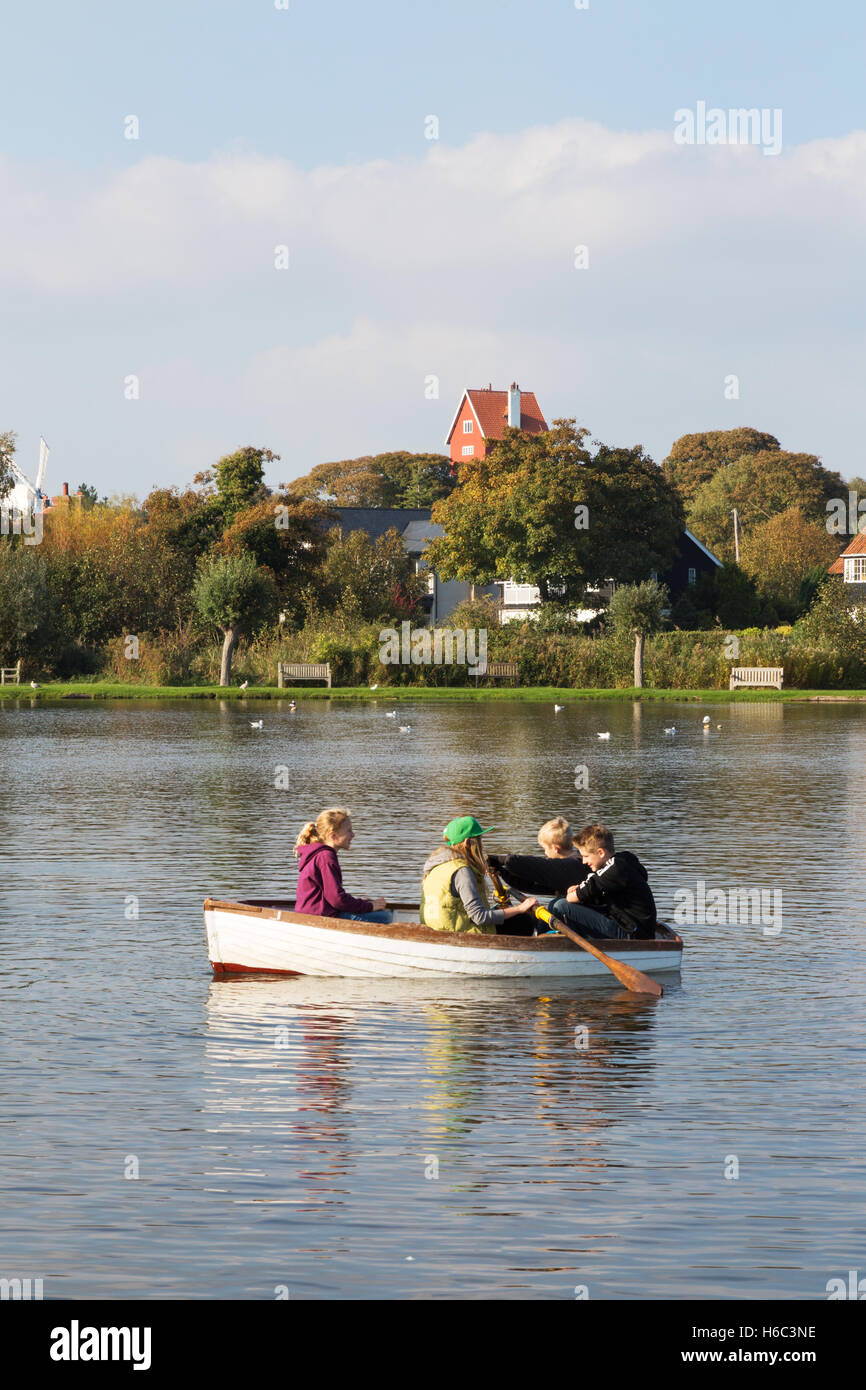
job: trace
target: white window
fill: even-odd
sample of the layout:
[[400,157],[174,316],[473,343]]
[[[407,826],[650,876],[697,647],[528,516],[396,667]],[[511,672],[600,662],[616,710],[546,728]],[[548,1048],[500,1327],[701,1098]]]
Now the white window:
[[463,434],[469,434],[473,433],[474,428],[474,424],[472,420],[468,419],[463,422]]
[[860,555],[845,558],[844,565],[844,579],[846,583],[861,583],[866,582],[866,555]]
[[688,574],[688,582],[691,586],[696,583],[696,568],[692,567],[689,567]]
[[474,455],[474,445],[462,446],[462,456],[470,456]]

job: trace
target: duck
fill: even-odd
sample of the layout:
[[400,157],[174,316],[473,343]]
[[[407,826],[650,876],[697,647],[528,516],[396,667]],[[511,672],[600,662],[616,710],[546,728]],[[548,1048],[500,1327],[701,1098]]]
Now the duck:
[[386,712],[386,717],[391,718],[397,718],[397,711],[395,710],[390,712]]
[[32,690],[36,690],[40,688],[40,684],[32,680],[31,679],[30,685]]
[[407,725],[405,726],[399,726],[399,731],[405,733],[411,732],[412,725]]
[[239,685],[239,689],[243,691],[247,689],[249,682],[245,681]]
[[611,735],[609,731],[599,732],[597,734],[598,739],[605,740],[610,739]]
[[558,704],[554,704],[554,712],[557,713],[561,712],[564,708],[564,706]]
[[250,728],[259,730],[263,728],[263,720],[261,719],[257,721],[250,721]]
[[677,731],[675,726],[670,727],[663,729],[664,734],[671,736],[676,735]]

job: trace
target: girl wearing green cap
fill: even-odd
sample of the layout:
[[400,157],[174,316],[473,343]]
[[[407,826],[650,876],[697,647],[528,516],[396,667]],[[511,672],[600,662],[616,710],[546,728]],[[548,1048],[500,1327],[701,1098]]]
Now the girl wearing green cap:
[[530,935],[535,919],[530,915],[537,904],[536,898],[526,898],[517,905],[504,908],[490,908],[485,886],[487,865],[481,839],[486,832],[475,817],[463,816],[450,821],[442,833],[447,845],[434,851],[424,865],[421,895],[420,922],[436,930],[472,933]]

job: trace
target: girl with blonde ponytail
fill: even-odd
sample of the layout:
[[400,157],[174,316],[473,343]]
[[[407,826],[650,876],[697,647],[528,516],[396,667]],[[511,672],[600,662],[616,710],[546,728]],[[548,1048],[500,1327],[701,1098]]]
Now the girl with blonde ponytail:
[[295,911],[312,915],[376,922],[389,922],[393,919],[383,896],[372,900],[352,897],[343,887],[338,852],[349,847],[354,837],[350,814],[345,808],[331,808],[321,812],[315,821],[306,822],[295,841],[295,854],[300,860]]

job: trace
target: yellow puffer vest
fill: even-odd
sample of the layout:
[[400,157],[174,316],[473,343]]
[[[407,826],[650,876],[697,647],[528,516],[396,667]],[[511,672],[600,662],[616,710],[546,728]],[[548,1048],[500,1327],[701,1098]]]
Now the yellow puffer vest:
[[[451,890],[454,875],[462,867],[466,867],[460,860],[450,859],[434,866],[422,880],[420,918],[421,923],[435,930],[479,934],[495,934],[495,927],[483,928],[476,926],[469,916],[459,896],[454,896]],[[484,882],[474,870],[470,869],[485,906],[490,907]]]

